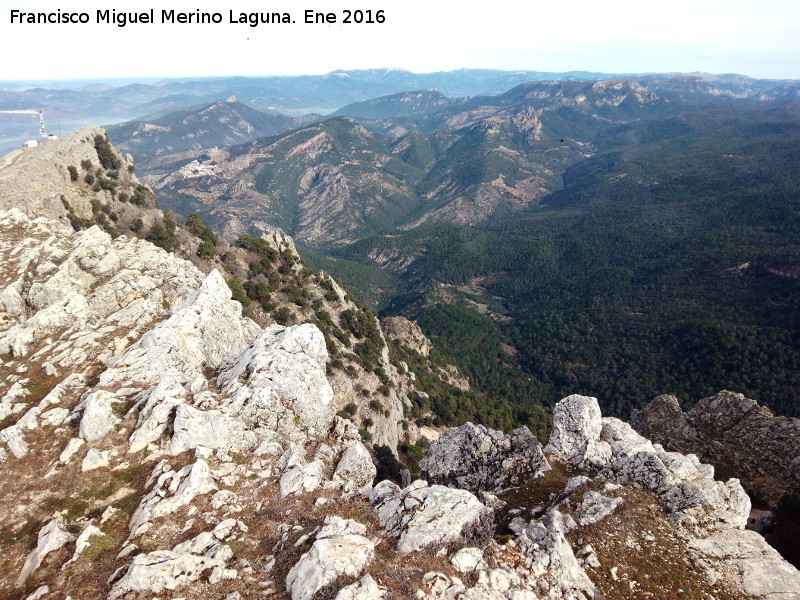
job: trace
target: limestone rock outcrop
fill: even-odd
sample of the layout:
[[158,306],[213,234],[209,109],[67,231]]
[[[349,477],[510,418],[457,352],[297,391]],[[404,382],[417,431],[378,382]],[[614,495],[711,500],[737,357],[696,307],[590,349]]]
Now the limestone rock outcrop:
[[480,491],[498,492],[503,489],[540,476],[550,468],[537,438],[525,427],[517,429],[510,435],[478,425],[468,423],[461,426],[447,429],[429,448],[420,464],[422,478],[432,483],[465,489],[476,493]]
[[689,545],[701,563],[712,573],[721,562],[732,566],[743,591],[752,597],[780,600],[795,600],[800,594],[800,572],[783,560],[776,550],[770,546],[760,534],[752,531],[721,530],[706,538],[692,539]]
[[433,347],[432,343],[424,334],[418,324],[403,317],[397,316],[393,317],[387,317],[381,320],[381,325],[387,336],[423,356],[428,356]]
[[611,449],[608,443],[600,438],[603,425],[600,409],[596,399],[577,395],[572,395],[558,402],[554,410],[553,429],[545,451],[554,453],[579,466],[595,467],[605,465],[611,457]]
[[359,577],[365,568],[374,558],[374,542],[365,537],[366,527],[355,521],[333,517],[326,520],[324,527],[317,533],[315,541],[309,551],[302,556],[289,572],[286,579],[286,586],[293,600],[311,600],[318,590],[342,576]]
[[[699,557],[712,555],[735,568],[740,577],[739,584],[757,597],[791,597],[796,589],[797,571],[772,550],[761,536],[744,530],[751,507],[750,500],[737,479],[730,479],[726,482],[714,480],[714,467],[702,463],[694,454],[685,455],[675,452],[665,452],[660,445],[653,445],[626,424],[614,419],[599,418],[599,407],[595,398],[571,396],[559,403],[554,414],[554,436],[546,449],[563,452],[560,457],[578,465],[589,465],[599,470],[598,478],[612,485],[631,485],[649,491],[659,500],[670,522],[682,531]],[[774,582],[774,589],[760,582],[773,570],[781,575]],[[712,540],[718,540],[728,548],[727,552],[714,552]]]
[[759,501],[773,507],[787,491],[800,492],[800,419],[775,416],[766,408],[740,394],[724,391],[715,395],[702,399],[685,413],[674,396],[659,396],[641,410],[633,413],[630,424],[640,433],[670,450],[696,454],[702,461],[722,465],[734,470],[745,488]]
[[75,537],[66,530],[64,522],[62,518],[55,518],[42,528],[38,534],[38,541],[35,549],[30,552],[18,577],[16,583],[17,588],[23,586],[32,573],[37,569],[48,554],[75,540]]
[[539,577],[547,581],[547,587],[556,591],[556,597],[573,598],[595,598],[597,593],[596,587],[579,563],[567,538],[567,533],[575,524],[571,517],[555,509],[548,511],[543,519],[526,523],[519,521],[511,525],[517,534],[517,542],[527,559],[526,563],[534,577]]
[[476,497],[469,492],[437,485],[428,486],[427,482],[419,480],[404,489],[389,481],[380,482],[370,494],[370,500],[377,511],[384,534],[393,537],[398,537],[397,552],[404,553],[422,550],[434,551],[450,543],[460,541],[484,543],[490,536],[492,528],[492,510],[483,505]]

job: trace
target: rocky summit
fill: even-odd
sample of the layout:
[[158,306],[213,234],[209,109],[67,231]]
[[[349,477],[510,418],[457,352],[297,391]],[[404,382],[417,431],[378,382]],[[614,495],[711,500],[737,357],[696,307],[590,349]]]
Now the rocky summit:
[[[96,225],[76,231],[62,215],[42,214],[33,196],[28,203],[0,203],[0,583],[0,597],[11,600],[166,599],[338,599],[564,600],[659,598],[791,600],[800,597],[800,574],[755,532],[744,529],[752,504],[738,480],[716,481],[714,468],[690,454],[668,451],[616,418],[603,417],[597,399],[576,394],[555,406],[552,435],[545,447],[524,427],[509,434],[472,424],[436,431],[415,481],[407,471],[397,482],[377,476],[387,459],[337,406],[329,352],[324,333],[315,323],[257,323],[244,313],[219,270],[200,271],[194,264],[141,239],[108,233]],[[1,180],[21,198],[29,181],[8,176]],[[384,417],[403,431],[402,407]],[[80,163],[81,157],[62,156],[58,164]],[[397,453],[398,436],[384,438]]]

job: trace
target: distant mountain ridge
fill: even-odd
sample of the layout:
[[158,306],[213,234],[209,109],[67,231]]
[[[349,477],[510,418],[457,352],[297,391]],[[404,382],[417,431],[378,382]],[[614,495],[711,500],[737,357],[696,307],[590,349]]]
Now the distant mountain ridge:
[[[746,102],[696,76],[671,79],[527,82],[498,95],[451,99],[436,90],[406,92],[348,105],[327,122],[210,153],[201,149],[160,156],[157,161],[139,161],[148,182],[160,190],[166,204],[182,213],[197,210],[232,234],[279,228],[312,247],[350,242],[365,236],[439,222],[472,225],[529,208],[564,185],[560,176],[567,168],[593,154],[610,130],[640,121],[647,121],[718,103]],[[121,128],[111,130],[112,139],[123,148],[134,147],[135,137]]]
[[[446,72],[414,73],[400,69],[336,70],[323,75],[244,77],[181,78],[120,83],[112,79],[108,83],[77,81],[73,86],[62,81],[36,81],[32,82],[0,81],[0,110],[25,109],[43,109],[54,132],[65,131],[96,123],[113,123],[200,105],[207,105],[233,95],[256,110],[275,110],[296,116],[311,112],[330,113],[348,104],[412,90],[437,89],[447,97],[496,95],[524,82],[538,80],[605,80],[617,78],[636,78],[668,80],[687,76],[683,74],[622,74],[584,72],[505,71],[486,69],[464,69]],[[766,93],[797,94],[798,81],[757,79],[739,75],[718,75],[698,73],[693,75],[741,97],[758,97]],[[35,136],[37,128],[32,119],[3,115],[0,151],[6,151]]]
[[411,92],[404,92],[374,99],[350,104],[343,107],[332,114],[336,116],[343,115],[348,116],[375,119],[403,116],[421,115],[439,111],[451,105],[460,103],[467,99],[451,100],[435,88]]
[[237,144],[257,138],[271,135],[317,120],[320,115],[309,115],[305,117],[292,117],[275,112],[265,112],[257,111],[238,101],[234,95],[197,110],[179,110],[154,119],[142,119],[108,127],[107,132],[121,150],[129,152],[138,160],[184,151]]

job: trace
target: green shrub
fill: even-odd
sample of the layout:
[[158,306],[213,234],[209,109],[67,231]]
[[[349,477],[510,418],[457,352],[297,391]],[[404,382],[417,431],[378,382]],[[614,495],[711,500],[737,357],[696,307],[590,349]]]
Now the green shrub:
[[375,483],[388,479],[400,484],[401,480],[400,473],[402,466],[392,452],[387,446],[374,446],[373,449],[375,460],[377,473],[374,482]]
[[251,299],[256,300],[262,303],[262,304],[270,302],[272,289],[267,283],[261,282],[256,283],[249,281],[244,284],[244,288],[247,294]]
[[274,317],[276,322],[281,325],[284,325],[288,324],[292,317],[292,311],[286,307],[281,307],[274,313]]
[[108,139],[108,138],[98,134],[94,139],[94,146],[101,164],[104,169],[118,169],[120,165],[118,158],[115,155]]
[[71,181],[77,181],[78,179],[78,175],[79,175],[76,167],[72,165],[71,165],[67,167],[70,177]]
[[217,254],[217,250],[214,244],[207,240],[203,240],[199,245],[196,255],[202,258],[209,259],[214,258]]
[[774,526],[772,534],[767,537],[771,545],[776,548],[787,561],[800,568],[800,545],[798,541],[800,537],[800,493],[786,493],[778,504],[774,512]]
[[238,239],[236,243],[237,246],[251,250],[259,254],[262,258],[266,258],[271,262],[278,258],[278,253],[268,242],[248,235],[241,235]]
[[157,223],[152,226],[150,231],[145,239],[158,246],[170,252],[174,250],[177,242],[175,231],[176,227],[175,223],[168,214],[164,214],[163,220],[162,224]]
[[251,301],[244,288],[241,281],[237,277],[233,276],[227,282],[232,294],[233,299],[241,303],[244,308],[250,305]]

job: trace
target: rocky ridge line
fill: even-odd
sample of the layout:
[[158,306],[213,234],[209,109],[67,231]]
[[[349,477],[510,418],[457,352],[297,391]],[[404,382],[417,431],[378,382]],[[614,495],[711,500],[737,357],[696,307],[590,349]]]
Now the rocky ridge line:
[[740,394],[725,391],[700,400],[690,410],[683,412],[675,396],[659,396],[641,410],[632,414],[631,425],[641,434],[675,451],[696,454],[702,461],[727,466],[739,475],[745,488],[761,503],[773,508],[785,492],[800,492],[800,419],[775,416],[766,408]]

